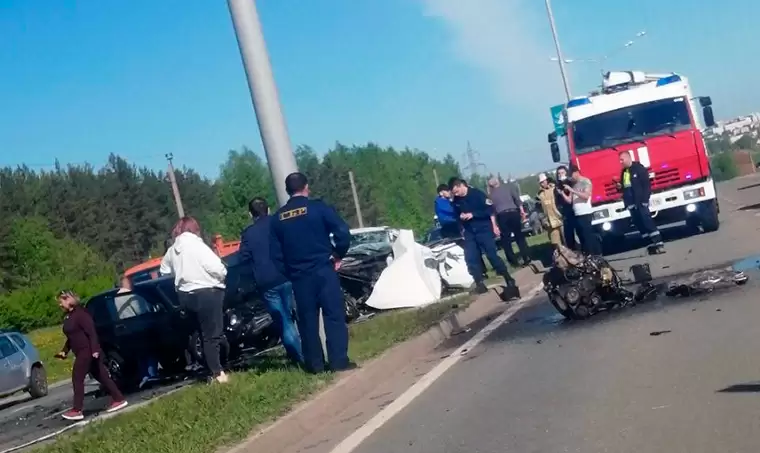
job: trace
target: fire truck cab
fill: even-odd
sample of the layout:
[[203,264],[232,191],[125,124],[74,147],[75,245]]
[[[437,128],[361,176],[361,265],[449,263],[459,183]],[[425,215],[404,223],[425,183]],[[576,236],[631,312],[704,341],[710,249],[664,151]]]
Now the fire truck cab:
[[[620,153],[625,151],[648,168],[652,189],[649,207],[657,224],[664,225],[684,222],[696,232],[700,226],[705,232],[719,229],[719,207],[702,130],[715,124],[710,97],[693,97],[689,81],[680,74],[650,74],[634,71],[604,73],[602,90],[568,101],[564,110],[569,158],[592,183],[592,201],[585,214],[592,214],[592,224],[605,242],[621,240],[627,233],[635,231],[615,181],[621,174]],[[550,133],[549,138],[553,160],[559,163],[560,155],[556,133]]]

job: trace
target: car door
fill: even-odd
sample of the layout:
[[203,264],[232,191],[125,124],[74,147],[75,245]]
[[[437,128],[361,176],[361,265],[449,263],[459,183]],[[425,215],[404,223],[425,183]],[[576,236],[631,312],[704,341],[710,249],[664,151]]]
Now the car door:
[[107,296],[105,302],[111,311],[114,322],[114,340],[123,349],[134,351],[146,347],[149,340],[150,334],[153,330],[157,321],[155,309],[142,295],[135,292],[123,292]]
[[5,335],[0,335],[0,356],[4,362],[2,371],[4,383],[2,393],[10,392],[24,388],[27,384],[25,364],[26,360],[24,353]]

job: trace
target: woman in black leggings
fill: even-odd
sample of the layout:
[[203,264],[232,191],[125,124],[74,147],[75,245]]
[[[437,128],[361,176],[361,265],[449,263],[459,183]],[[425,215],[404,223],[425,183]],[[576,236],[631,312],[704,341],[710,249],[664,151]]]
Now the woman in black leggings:
[[223,333],[223,306],[225,291],[226,268],[219,256],[202,240],[199,224],[193,217],[184,217],[177,223],[172,231],[173,243],[163,258],[160,269],[162,275],[173,274],[180,306],[195,316],[201,332],[204,358],[215,382],[227,384],[228,378],[221,366],[221,345]]

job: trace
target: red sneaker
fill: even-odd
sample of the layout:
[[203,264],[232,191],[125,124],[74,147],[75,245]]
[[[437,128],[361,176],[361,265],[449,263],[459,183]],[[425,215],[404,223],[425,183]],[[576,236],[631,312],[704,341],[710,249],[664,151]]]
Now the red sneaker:
[[84,419],[83,413],[82,412],[77,410],[72,409],[62,414],[62,418],[67,419],[65,420],[79,421]]
[[112,402],[107,409],[106,412],[109,413],[115,412],[124,408],[128,405],[128,402],[125,400],[118,402]]

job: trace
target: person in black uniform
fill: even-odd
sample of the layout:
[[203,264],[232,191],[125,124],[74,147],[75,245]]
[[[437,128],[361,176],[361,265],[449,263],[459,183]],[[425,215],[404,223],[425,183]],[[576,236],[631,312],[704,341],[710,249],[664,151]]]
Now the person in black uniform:
[[308,179],[301,173],[292,173],[286,177],[285,184],[290,200],[274,214],[271,228],[272,240],[270,244],[271,258],[292,283],[296,302],[298,328],[301,334],[304,369],[312,373],[320,373],[326,369],[322,345],[319,335],[319,313],[322,312],[330,371],[341,371],[357,367],[348,357],[348,332],[343,294],[337,273],[341,260],[347,253],[351,240],[349,227],[333,208],[322,201],[309,199]]
[[660,253],[664,251],[664,245],[661,235],[651,214],[649,207],[651,192],[651,183],[648,169],[638,161],[634,161],[628,151],[623,151],[618,154],[622,168],[619,180],[614,180],[618,189],[622,193],[625,206],[629,212],[632,220],[643,238],[651,241],[648,247],[649,253]]
[[486,194],[477,188],[470,187],[462,180],[458,178],[450,178],[449,185],[454,196],[453,202],[457,216],[461,223],[463,228],[465,259],[469,272],[476,284],[475,289],[476,293],[484,293],[488,291],[484,283],[483,272],[481,265],[482,254],[485,254],[494,269],[504,278],[509,294],[519,297],[519,292],[515,281],[509,273],[507,267],[504,262],[498,255],[495,235],[496,227],[492,208],[488,201]]

